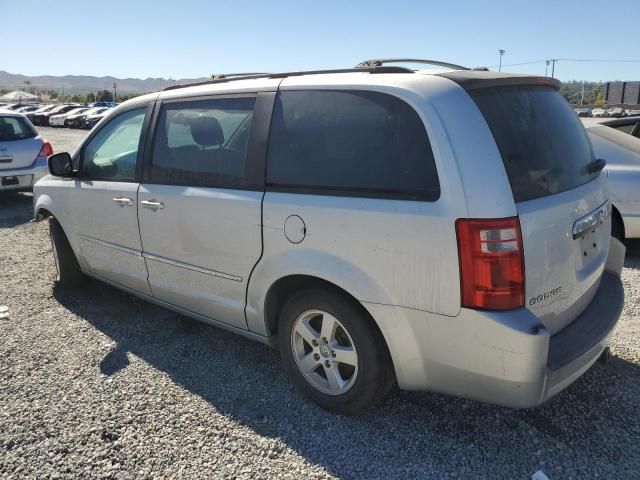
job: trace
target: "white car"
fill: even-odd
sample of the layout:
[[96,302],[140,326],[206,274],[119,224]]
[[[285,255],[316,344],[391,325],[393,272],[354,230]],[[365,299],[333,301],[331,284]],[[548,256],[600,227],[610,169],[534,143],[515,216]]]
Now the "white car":
[[64,113],[51,116],[49,119],[49,125],[53,127],[61,127],[65,126],[65,121],[69,116],[74,115],[80,114],[90,109],[87,107],[79,107]]
[[585,125],[597,157],[607,161],[606,169],[610,195],[613,206],[612,234],[618,238],[625,239],[640,238],[640,139],[632,135],[606,125],[591,124]]
[[625,247],[610,235],[610,205],[604,176],[579,119],[558,91],[559,82],[548,78],[467,69],[454,65],[438,74],[386,65],[390,60],[374,60],[346,70],[253,75],[217,79],[137,97],[110,111],[72,155],[63,153],[50,157],[50,175],[38,182],[34,194],[35,218],[49,217],[59,285],[82,287],[85,274],[161,305],[260,342],[279,346],[283,369],[299,389],[324,408],[344,414],[360,413],[381,399],[395,383],[406,390],[431,390],[514,407],[534,407],[569,386],[601,356],[623,308],[624,291],[620,277]]
[[84,124],[86,117],[108,110],[108,107],[87,107],[79,113],[75,114],[70,114],[66,117],[64,122],[64,126],[72,128],[81,128]]
[[608,115],[608,111],[602,108],[596,108],[592,110],[591,115],[593,117],[607,117]]
[[53,148],[49,142],[41,138],[36,130],[26,116],[20,113],[8,110],[0,110],[0,191],[9,190],[22,190],[31,189],[33,184],[48,173],[47,164],[47,157],[53,154]]
[[95,112],[91,114],[86,116],[82,122],[82,128],[88,129],[92,129],[96,124],[109,114],[112,108],[108,107],[98,107]]

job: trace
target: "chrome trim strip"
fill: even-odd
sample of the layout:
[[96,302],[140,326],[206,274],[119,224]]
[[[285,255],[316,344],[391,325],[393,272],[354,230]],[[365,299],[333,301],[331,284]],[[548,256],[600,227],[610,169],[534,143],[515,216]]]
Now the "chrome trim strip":
[[113,243],[91,237],[85,235],[79,234],[79,237],[90,242],[106,247],[110,248],[139,257],[142,257],[142,253],[140,251],[126,247],[121,246]]
[[178,267],[187,269],[201,273],[226,279],[238,282],[242,282],[242,277],[237,276],[213,270],[206,269],[189,264],[184,263],[173,260],[163,257],[143,252],[142,255],[143,257],[163,263]]

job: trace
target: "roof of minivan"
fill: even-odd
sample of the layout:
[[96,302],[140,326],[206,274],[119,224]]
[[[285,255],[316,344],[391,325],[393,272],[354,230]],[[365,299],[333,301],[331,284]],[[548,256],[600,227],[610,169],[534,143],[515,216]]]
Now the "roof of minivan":
[[162,91],[137,97],[125,103],[129,104],[147,101],[156,98],[166,99],[187,96],[205,95],[218,92],[250,92],[274,90],[281,86],[334,85],[339,84],[352,85],[356,84],[373,85],[406,84],[407,80],[420,81],[430,78],[445,78],[454,82],[468,90],[485,87],[515,85],[538,85],[559,88],[559,82],[554,79],[528,75],[478,70],[411,70],[400,68],[381,67],[368,69],[353,69],[265,74],[249,75],[245,77],[234,77],[214,79],[193,84],[176,85]]

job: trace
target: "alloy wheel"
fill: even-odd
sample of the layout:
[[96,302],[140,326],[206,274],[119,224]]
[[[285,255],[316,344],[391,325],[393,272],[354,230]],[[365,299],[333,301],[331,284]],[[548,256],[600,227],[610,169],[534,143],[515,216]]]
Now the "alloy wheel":
[[291,335],[291,346],[296,365],[305,378],[314,388],[328,395],[338,395],[346,393],[355,383],[358,372],[358,355],[353,341],[350,334],[341,322],[335,317],[327,312],[320,310],[310,310],[301,314],[294,323]]

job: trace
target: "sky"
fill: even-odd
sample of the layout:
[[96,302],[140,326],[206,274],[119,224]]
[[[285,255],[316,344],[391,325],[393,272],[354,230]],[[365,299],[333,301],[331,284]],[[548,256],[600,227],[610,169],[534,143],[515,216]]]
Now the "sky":
[[[500,49],[504,49],[503,70],[545,75],[545,59],[557,58],[555,76],[561,80],[640,80],[640,0],[537,0],[533,1],[451,0],[430,1],[376,0],[276,0],[266,1],[142,0],[76,1],[0,0],[0,22],[3,40],[0,49],[0,70],[27,75],[86,75],[143,78],[192,78],[231,72],[270,72],[351,67],[363,59],[401,57],[437,59],[467,66],[498,67]],[[598,60],[624,60],[628,62],[578,62],[561,59]]]

